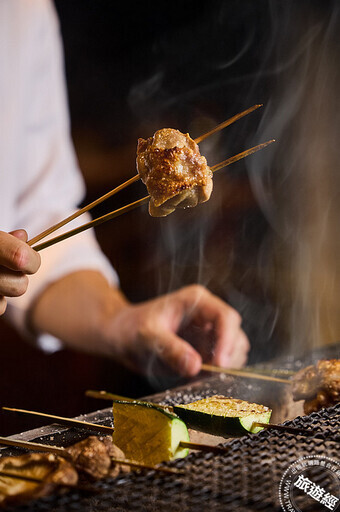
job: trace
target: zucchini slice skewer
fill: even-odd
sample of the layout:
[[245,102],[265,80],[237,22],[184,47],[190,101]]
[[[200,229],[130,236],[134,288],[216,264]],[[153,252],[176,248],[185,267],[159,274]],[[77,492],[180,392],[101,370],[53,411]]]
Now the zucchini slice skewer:
[[155,465],[161,462],[186,457],[189,451],[188,448],[184,448],[180,445],[181,441],[190,442],[188,431],[184,422],[177,416],[169,412],[164,409],[148,403],[135,401],[127,401],[113,400],[113,407],[114,429],[113,438],[113,442],[124,451],[126,457],[147,464]]
[[268,424],[271,416],[271,411],[268,407],[238,399],[223,397],[225,396],[216,395],[211,397],[196,401],[186,405],[174,405],[173,410],[190,428],[215,435],[225,437],[244,435],[248,433],[256,433],[262,430],[264,427],[252,425],[255,422]]

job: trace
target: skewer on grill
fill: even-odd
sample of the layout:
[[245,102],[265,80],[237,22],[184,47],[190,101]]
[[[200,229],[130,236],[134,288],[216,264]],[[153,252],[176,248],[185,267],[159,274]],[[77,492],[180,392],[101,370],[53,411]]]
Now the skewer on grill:
[[[298,434],[305,435],[315,435],[316,432],[312,429],[305,428],[301,427],[294,427],[286,425],[277,424],[271,423],[253,422],[253,427],[260,427],[272,430],[277,430],[298,435]],[[133,399],[125,397],[104,391],[87,390],[85,393],[86,396],[93,398],[108,400],[116,400],[133,401]],[[174,409],[170,406],[150,403],[151,404],[156,405],[159,407],[167,409],[171,411]]]
[[71,458],[70,454],[63,448],[55,446],[41,444],[41,443],[30,442],[21,440],[16,440],[5,437],[0,437],[0,445],[13,447],[18,448],[29,449],[35,451],[53,453],[68,460]]
[[[174,474],[183,474],[185,470],[174,468],[149,465],[125,458],[124,452],[112,443],[111,436],[98,437],[91,436],[64,449],[54,446],[46,446],[35,443],[2,438],[0,444],[29,449],[32,453],[15,456],[5,456],[0,458],[0,508],[8,505],[24,503],[30,500],[49,495],[62,488],[95,493],[102,491],[88,484],[107,478],[115,478],[121,472],[126,472],[128,467],[133,467],[139,470],[146,470]],[[49,453],[35,453],[43,451]]]
[[[29,441],[15,440],[4,437],[0,437],[0,445],[7,446],[41,452],[46,452],[54,454],[66,459],[71,462],[73,458],[67,449],[52,445],[46,445]],[[174,474],[182,474],[183,471],[176,468],[170,468],[144,464],[133,460],[114,457],[110,456],[111,460],[114,463],[131,467],[138,469],[153,470],[159,472]]]
[[[123,183],[97,199],[75,212],[71,215],[45,230],[27,242],[31,246],[65,225],[78,217],[82,214],[94,208],[128,186],[140,179],[140,175],[138,174]],[[209,137],[257,109],[263,106],[262,104],[257,104],[235,115],[218,125],[216,127],[195,139],[197,144]],[[40,248],[35,250],[41,250]]]
[[223,373],[242,377],[269,381],[273,382],[277,382],[287,384],[291,384],[292,382],[291,380],[263,374],[246,370],[238,369],[231,369],[212,365],[206,364],[202,364],[201,367],[202,370],[212,372]]
[[[78,234],[88,229],[93,228],[117,217],[149,202],[150,198],[150,194],[140,199],[120,208],[106,214],[98,218],[44,242],[33,246],[34,249],[38,252],[53,245]],[[255,146],[237,154],[211,167],[212,172],[215,172],[236,162],[266,147],[275,141],[275,139],[270,140]],[[57,228],[51,227],[41,236],[39,235],[27,243],[32,246],[36,242],[36,239],[40,240],[55,231]],[[138,180],[139,176],[138,175],[118,187],[120,191],[126,185]],[[68,219],[66,223],[74,219]]]
[[108,426],[87,422],[70,418],[62,417],[50,414],[34,411],[30,411],[14,408],[2,407],[3,410],[15,412],[20,413],[32,414],[43,417],[47,417],[56,421],[56,423],[62,421],[62,424],[72,427],[78,427],[110,435],[113,431],[113,428]]
[[253,426],[258,427],[262,427],[269,430],[278,430],[283,432],[290,433],[297,435],[301,435],[314,436],[316,432],[312,429],[305,428],[301,427],[296,427],[285,425],[276,424],[270,423],[255,422],[254,421]]
[[[7,411],[26,414],[39,416],[49,418],[56,420],[55,422],[61,425],[74,426],[80,428],[86,428],[90,430],[94,430],[92,428],[94,424],[78,420],[73,420],[70,418],[62,417],[44,413],[27,410],[19,409],[14,408],[2,407],[2,409]],[[220,453],[224,453],[228,451],[228,449],[223,447],[211,445],[196,443],[192,443],[188,441],[180,441],[179,445],[184,448],[188,448],[194,450],[200,450],[206,452]],[[115,428],[111,427],[106,427],[105,433],[113,434]]]

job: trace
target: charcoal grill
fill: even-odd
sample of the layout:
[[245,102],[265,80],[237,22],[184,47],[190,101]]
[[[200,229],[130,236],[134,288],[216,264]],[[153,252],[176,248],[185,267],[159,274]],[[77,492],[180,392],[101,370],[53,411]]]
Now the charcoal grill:
[[[294,435],[281,431],[265,430],[259,433],[231,440],[225,440],[224,445],[230,450],[222,455],[192,451],[188,457],[167,463],[168,466],[183,469],[184,475],[162,474],[151,471],[147,473],[131,473],[118,478],[99,481],[95,485],[100,493],[93,495],[86,495],[76,492],[43,498],[27,505],[9,509],[18,512],[38,512],[42,511],[57,512],[119,512],[123,511],[150,512],[169,511],[174,512],[221,511],[267,511],[278,512],[282,510],[279,499],[279,485],[285,471],[300,458],[312,455],[326,457],[338,461],[340,436],[337,430],[340,424],[340,404],[306,416],[299,416],[283,423],[290,426],[313,429],[315,433],[311,436]],[[216,393],[233,394],[237,393],[240,398],[259,399],[262,393],[269,393],[257,381],[235,378],[221,378],[216,376],[152,397],[170,405],[178,401],[187,402]],[[58,429],[53,425],[43,429],[43,436],[40,429],[25,433],[19,438],[39,440],[46,443],[66,445],[88,435],[73,429]],[[281,361],[281,366],[291,369],[314,362],[321,357],[339,357],[339,343],[323,353],[317,352],[299,361]],[[272,401],[279,405],[276,410],[289,411],[289,400],[281,385],[271,384],[271,391],[266,402]],[[111,424],[111,412],[109,408],[84,416],[88,420],[106,424]],[[8,448],[1,453],[11,453]],[[311,505],[310,512],[315,510]]]

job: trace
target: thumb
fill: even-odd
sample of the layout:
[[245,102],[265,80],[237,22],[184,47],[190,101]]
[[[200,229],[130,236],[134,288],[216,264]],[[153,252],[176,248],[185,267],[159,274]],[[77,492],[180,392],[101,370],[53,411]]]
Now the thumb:
[[13,236],[25,242],[27,242],[28,238],[27,232],[23,229],[18,229],[11,232],[9,233]]

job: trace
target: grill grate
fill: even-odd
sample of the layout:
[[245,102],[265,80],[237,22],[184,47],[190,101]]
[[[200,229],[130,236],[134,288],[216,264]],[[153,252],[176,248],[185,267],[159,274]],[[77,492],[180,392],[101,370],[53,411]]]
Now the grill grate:
[[192,453],[186,458],[168,463],[169,466],[185,469],[185,475],[161,475],[151,471],[146,474],[133,473],[117,479],[98,482],[95,487],[101,491],[98,495],[86,496],[77,493],[70,493],[60,496],[53,496],[41,499],[32,504],[15,508],[17,512],[38,512],[42,511],[59,512],[79,511],[86,512],[118,512],[122,511],[153,512],[164,510],[175,512],[195,512],[199,510],[221,511],[280,511],[279,498],[279,483],[286,469],[299,458],[313,454],[338,459],[338,446],[340,435],[335,433],[335,426],[340,425],[340,404],[331,408],[286,422],[287,425],[314,428],[319,432],[313,437],[294,436],[283,432],[266,431],[236,439],[228,443],[230,452],[222,455],[204,454],[200,452]]
[[[133,472],[113,480],[109,479],[98,482],[94,485],[100,492],[95,495],[87,495],[75,492],[43,498],[32,503],[12,509],[18,512],[119,512],[127,511],[146,512],[196,512],[202,510],[213,512],[243,512],[262,511],[278,512],[282,510],[279,503],[279,485],[284,472],[301,457],[310,455],[327,457],[338,461],[340,434],[336,432],[340,424],[340,404],[307,416],[300,416],[283,424],[292,426],[315,429],[316,435],[309,437],[289,434],[281,431],[265,430],[224,443],[229,449],[228,453],[221,455],[193,451],[187,458],[169,462],[167,466],[185,469],[184,475],[159,474],[152,471],[145,473]],[[264,383],[235,379],[215,377],[175,390],[153,396],[154,400],[171,405],[177,402],[185,403],[218,393],[255,401],[271,406],[275,400],[279,410],[284,404],[285,396],[280,385],[270,385],[270,389],[264,387]],[[39,438],[29,433],[27,438],[54,444],[66,445],[79,440],[79,431],[71,430],[56,432],[45,426],[45,436]],[[110,424],[111,408],[88,415],[89,421]],[[321,357],[339,357],[339,343],[332,353],[318,353],[304,361],[304,365],[310,364]],[[300,362],[296,361],[276,366],[296,370]],[[48,436],[53,431],[53,441]],[[262,400],[266,396],[268,401]]]

